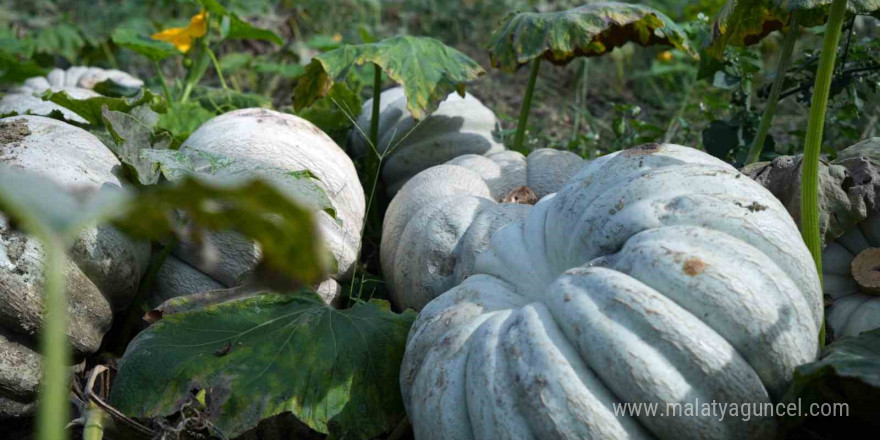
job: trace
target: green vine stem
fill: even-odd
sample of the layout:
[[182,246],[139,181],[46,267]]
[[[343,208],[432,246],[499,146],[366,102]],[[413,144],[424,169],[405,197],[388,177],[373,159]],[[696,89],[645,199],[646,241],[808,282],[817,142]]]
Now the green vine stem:
[[520,152],[522,149],[531,103],[540,65],[540,58],[535,58],[532,64],[529,81],[523,101],[521,109],[514,141],[513,149]]
[[772,84],[769,97],[760,122],[759,127],[753,141],[745,163],[746,165],[754,163],[758,161],[765,141],[774,117],[782,89],[786,73],[790,64],[791,58],[798,34],[797,14],[793,14],[789,27],[789,31],[786,33],[776,71],[776,76]]
[[42,386],[37,411],[38,440],[61,440],[66,438],[65,427],[69,419],[68,397],[70,388],[68,371],[69,359],[67,333],[67,303],[64,290],[65,245],[61,238],[47,228],[35,227],[33,231],[40,240],[45,253],[43,269],[45,278],[43,283],[45,309],[41,350],[44,357]]
[[102,440],[103,438],[104,428],[106,413],[93,402],[89,402],[86,415],[83,431],[83,440]]
[[153,65],[162,87],[164,95],[168,105],[169,105],[173,102],[169,88],[168,90],[166,79],[162,71],[158,61],[154,60]]
[[378,150],[378,137],[381,97],[382,71],[378,64],[374,64],[373,101],[371,117],[370,138],[370,142],[375,150],[374,155],[367,154],[367,161],[368,173],[376,166],[376,162],[380,153]]
[[226,91],[228,87],[223,75],[222,70],[216,57],[216,56],[211,48],[206,46],[207,52],[212,62],[222,87]]
[[[833,0],[826,30],[813,93],[808,124],[802,169],[801,204],[802,233],[806,244],[814,260],[820,279],[822,275],[821,246],[818,205],[818,192],[819,180],[818,176],[819,160],[827,105],[834,68],[837,48],[841,34],[841,29],[846,10],[847,0]],[[820,344],[824,344],[824,326],[820,334]]]

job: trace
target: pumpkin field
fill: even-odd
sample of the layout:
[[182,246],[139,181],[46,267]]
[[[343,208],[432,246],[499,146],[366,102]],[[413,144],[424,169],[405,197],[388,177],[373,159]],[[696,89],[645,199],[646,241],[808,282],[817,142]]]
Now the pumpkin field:
[[688,440],[806,440],[877,439],[880,434],[880,0],[249,0],[0,0],[0,438],[12,440],[374,439],[379,440]]

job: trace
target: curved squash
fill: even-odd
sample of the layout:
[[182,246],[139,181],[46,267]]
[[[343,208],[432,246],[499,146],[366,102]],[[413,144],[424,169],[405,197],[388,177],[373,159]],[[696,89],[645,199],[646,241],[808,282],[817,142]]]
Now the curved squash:
[[[39,383],[41,356],[34,349],[43,317],[43,306],[41,289],[43,250],[37,239],[10,228],[5,217],[0,214],[0,359],[12,363],[0,369],[0,417],[21,415],[31,412]],[[129,303],[136,291],[149,259],[150,243],[132,241],[111,226],[102,225],[84,230],[71,250],[65,270],[68,304],[68,335],[77,358],[98,350],[104,333],[110,328],[113,311],[122,309]],[[36,116],[17,116],[0,120],[0,131],[3,135],[0,145],[0,160],[3,164],[46,177],[68,192],[86,193],[108,187],[122,187],[127,184],[118,173],[122,168],[121,163],[96,137],[84,130],[53,119]]]
[[[259,168],[268,166],[289,171],[309,170],[318,178],[317,182],[328,196],[336,211],[339,222],[321,210],[316,216],[326,245],[336,258],[338,269],[331,277],[337,280],[344,280],[350,277],[359,246],[365,208],[364,194],[353,164],[346,154],[325,134],[309,122],[296,116],[265,109],[240,109],[216,117],[201,125],[182,145],[180,151],[192,153],[199,151],[231,158],[243,164],[253,164],[255,178],[260,176]],[[157,281],[158,290],[151,302],[155,304],[173,297],[209,290],[238,286],[253,272],[261,256],[259,245],[234,232],[210,233],[206,237],[214,244],[219,254],[211,261],[204,261],[195,245],[187,243],[179,245],[160,270]],[[335,281],[329,280],[317,290],[330,302],[339,293]],[[221,170],[215,177],[225,178]]]
[[106,80],[111,80],[126,88],[141,88],[144,82],[122,71],[112,69],[108,70],[92,67],[75,66],[66,70],[54,69],[45,77],[35,77],[27,79],[22,85],[14,89],[0,100],[0,114],[15,112],[22,114],[47,115],[55,110],[60,111],[67,120],[82,123],[87,123],[82,117],[65,108],[36,96],[47,90],[60,91],[65,91],[72,97],[78,99],[84,99],[100,95],[93,90],[96,85]]
[[418,310],[441,293],[458,284],[471,273],[477,255],[488,247],[489,236],[497,229],[526,215],[530,207],[542,197],[559,189],[585,162],[571,152],[540,148],[526,157],[517,152],[507,151],[486,156],[472,154],[460,156],[444,164],[427,169],[408,181],[393,199],[386,212],[380,249],[382,268],[394,305],[401,309],[412,308]]
[[[381,95],[378,150],[382,153],[391,148],[383,164],[382,175],[389,196],[393,196],[408,180],[423,170],[466,154],[488,155],[505,151],[505,147],[493,138],[497,123],[494,113],[469,93],[462,97],[456,93],[450,94],[432,114],[420,121],[413,119],[407,109],[402,86],[384,91]],[[351,133],[350,146],[354,157],[366,154],[370,147],[364,136],[369,134],[372,106],[372,100],[367,100],[357,123],[363,132],[355,128]]]
[[512,438],[523,439],[643,438],[768,439],[774,436],[775,420],[757,416],[746,422],[734,417],[637,417],[616,415],[612,404],[627,402],[692,404],[698,402],[771,402],[782,394],[796,366],[816,358],[822,313],[821,286],[809,254],[791,217],[769,192],[728,165],[702,152],[681,146],[652,144],[608,155],[588,163],[560,192],[542,199],[526,216],[494,232],[487,250],[478,255],[471,276],[425,306],[410,331],[400,379],[404,401],[418,439]]

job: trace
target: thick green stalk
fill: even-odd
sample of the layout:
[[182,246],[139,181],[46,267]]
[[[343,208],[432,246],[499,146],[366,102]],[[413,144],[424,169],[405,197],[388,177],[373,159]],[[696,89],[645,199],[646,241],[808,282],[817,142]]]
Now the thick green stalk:
[[373,100],[371,119],[370,136],[370,141],[377,154],[372,156],[368,154],[368,163],[370,163],[369,159],[371,156],[374,160],[378,160],[377,156],[381,153],[378,150],[378,137],[380,113],[382,75],[382,71],[378,64],[374,64]]
[[772,84],[769,97],[760,122],[759,127],[753,141],[745,163],[747,165],[758,161],[765,141],[774,117],[784,81],[790,62],[793,50],[798,34],[798,25],[795,13],[791,21],[789,31],[785,36],[782,50],[776,71],[776,77]]
[[522,105],[514,141],[514,150],[522,150],[523,143],[533,94],[540,65],[540,58],[535,58],[532,64],[529,81]]
[[[841,29],[846,10],[847,0],[833,0],[828,21],[814,87],[807,130],[802,170],[801,205],[802,233],[806,244],[814,260],[820,279],[822,278],[821,241],[819,223],[818,200],[819,180],[818,176],[819,160],[827,105],[834,68],[837,47],[841,36]],[[824,326],[820,338],[820,344],[824,344]]]
[[153,62],[154,68],[156,72],[162,87],[164,95],[166,99],[168,106],[173,102],[172,99],[171,94],[168,88],[166,83],[166,79],[162,71],[158,61],[154,60]]
[[70,390],[68,369],[69,361],[68,344],[66,328],[67,322],[67,305],[64,289],[65,246],[57,235],[49,231],[40,231],[39,235],[45,254],[43,270],[45,278],[43,286],[45,310],[41,345],[43,358],[43,377],[37,413],[37,431],[39,440],[62,440],[67,438],[65,427],[68,421],[68,398]]
[[103,438],[105,419],[107,416],[105,412],[93,402],[89,402],[83,430],[83,440],[102,440]]

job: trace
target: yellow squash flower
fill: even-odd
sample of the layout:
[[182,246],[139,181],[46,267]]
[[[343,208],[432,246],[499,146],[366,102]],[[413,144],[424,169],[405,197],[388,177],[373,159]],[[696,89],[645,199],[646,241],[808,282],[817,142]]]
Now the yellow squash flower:
[[192,45],[193,39],[201,37],[205,35],[207,30],[207,12],[203,11],[198,14],[193,16],[188,26],[184,28],[170,28],[154,34],[151,37],[152,39],[167,42],[172,44],[181,52],[185,53],[189,51]]

